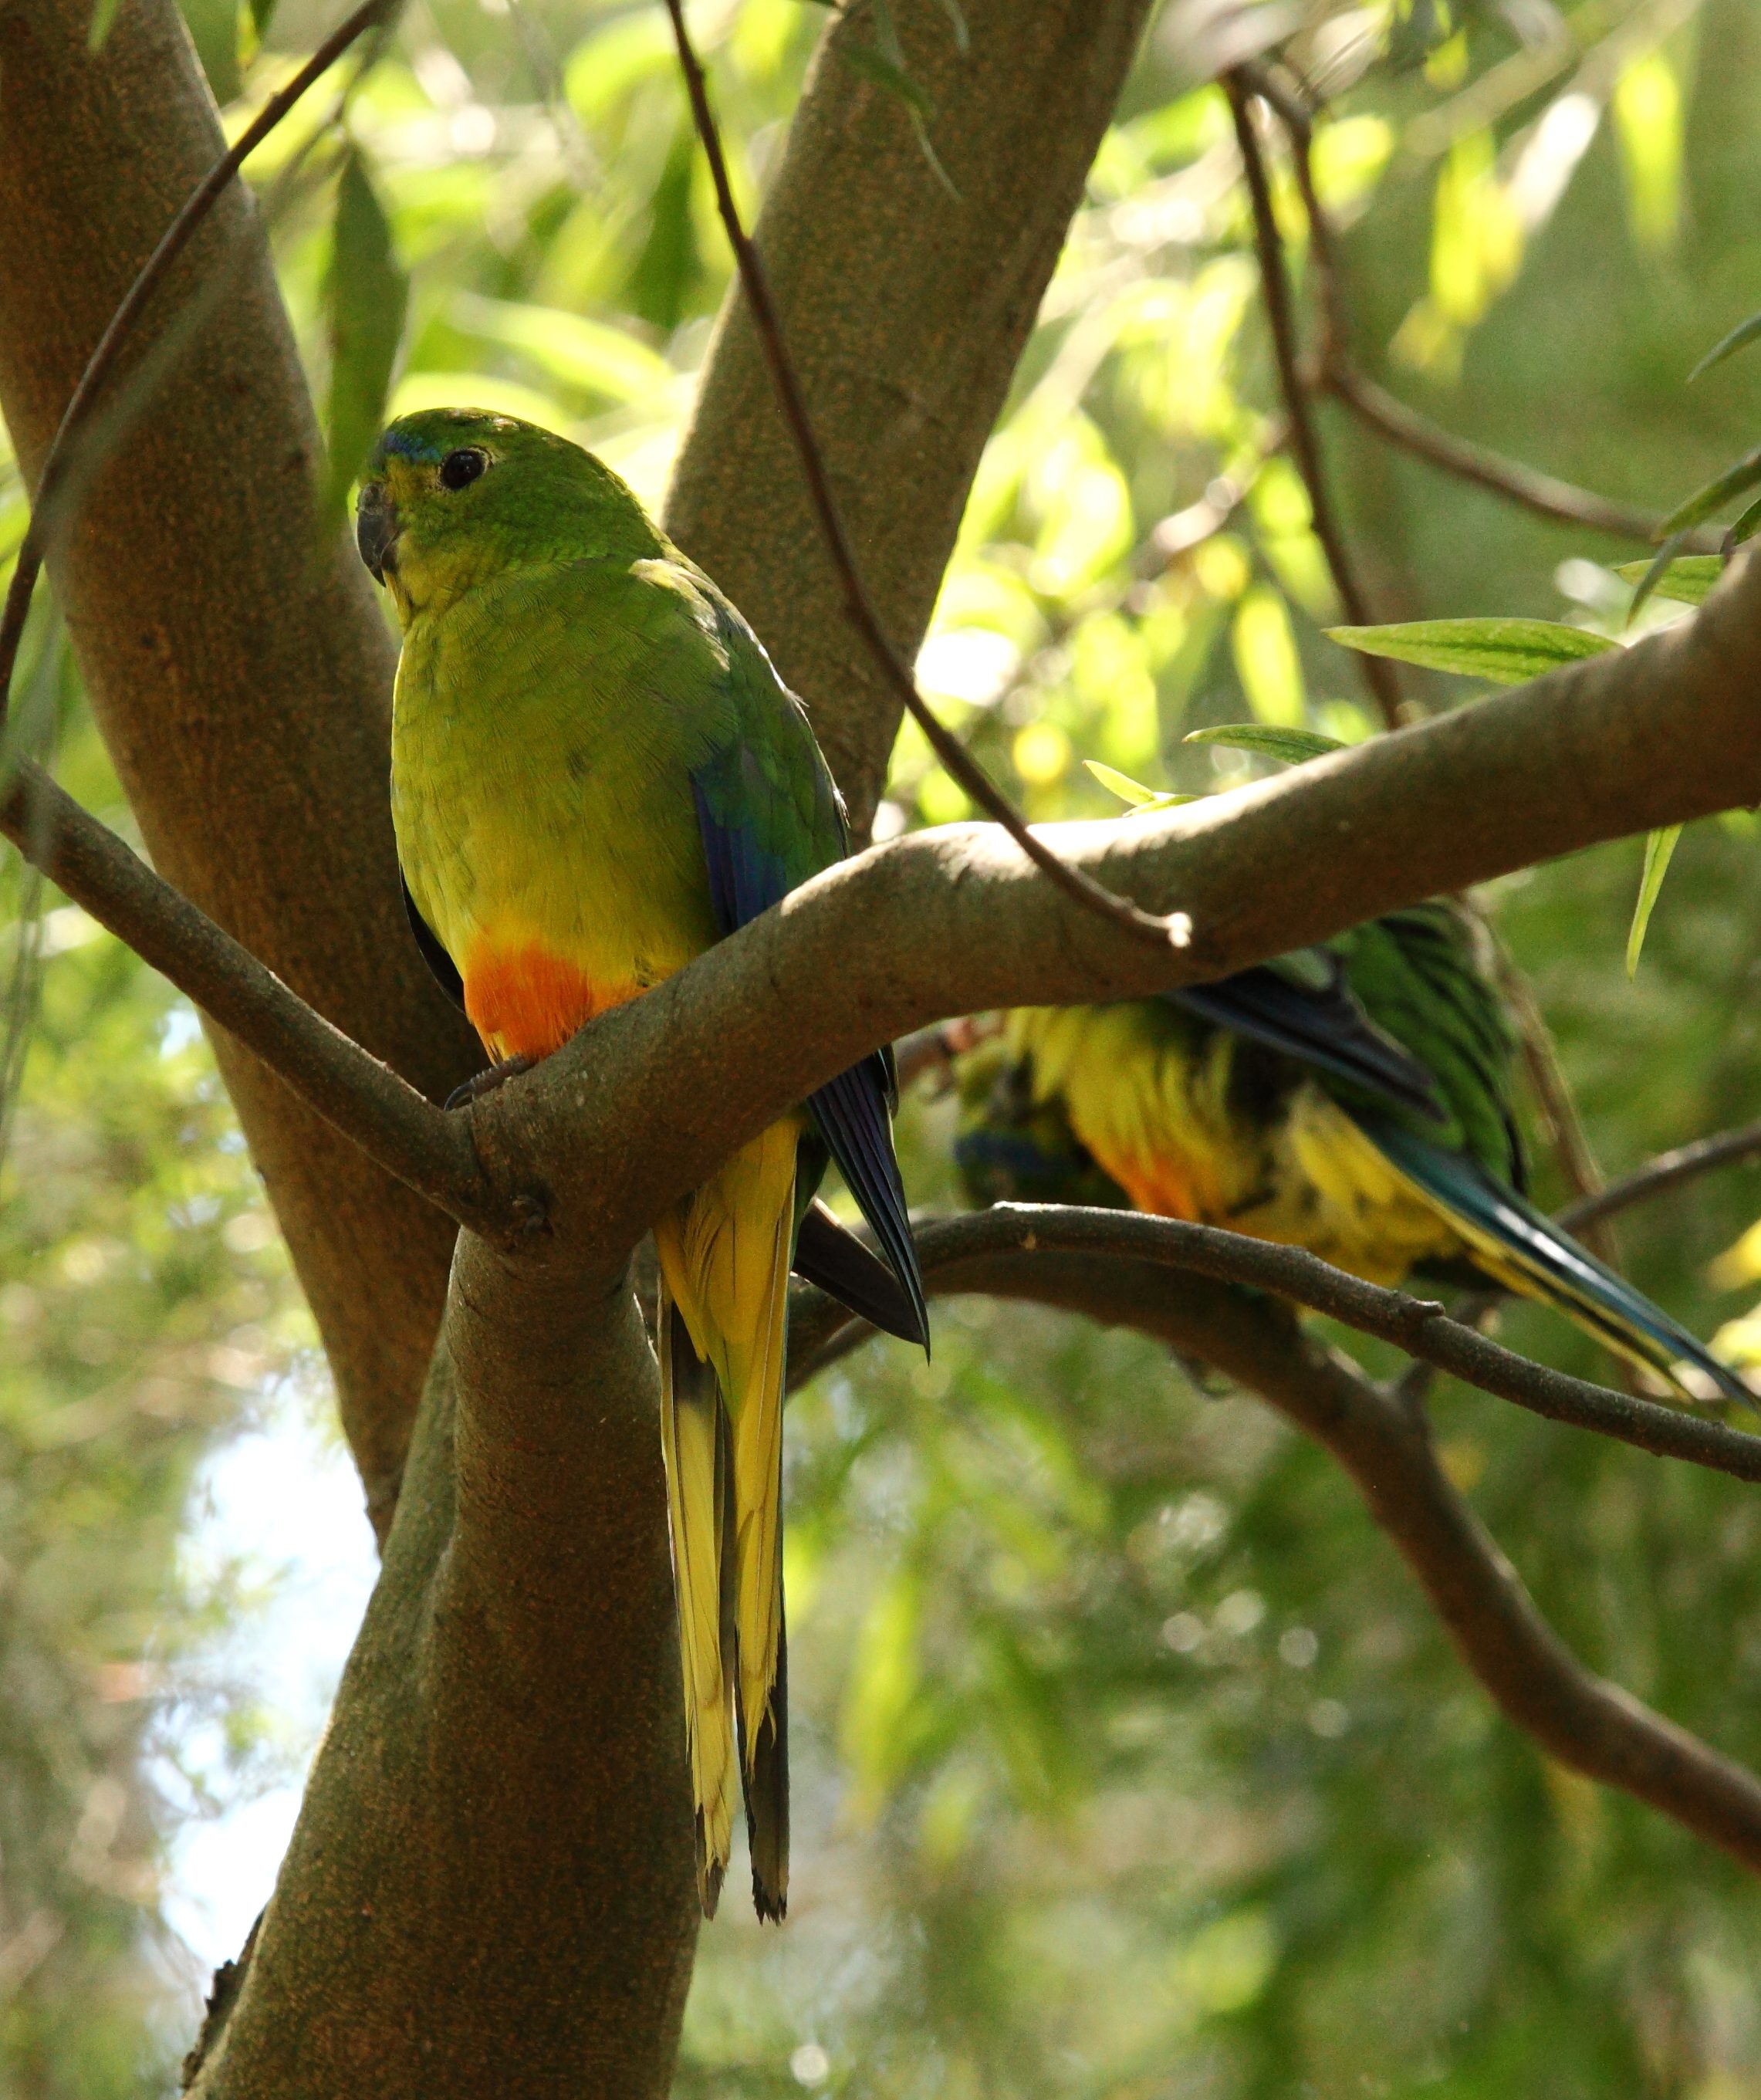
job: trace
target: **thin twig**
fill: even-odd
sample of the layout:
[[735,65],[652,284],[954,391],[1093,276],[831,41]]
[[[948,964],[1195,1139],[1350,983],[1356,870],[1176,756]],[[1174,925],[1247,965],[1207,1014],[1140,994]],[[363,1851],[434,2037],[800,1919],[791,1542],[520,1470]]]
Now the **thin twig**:
[[1761,1156],[1761,1121],[1686,1144],[1662,1154],[1560,1212],[1559,1223],[1574,1232],[1725,1165]]
[[[1281,235],[1278,227],[1264,161],[1252,116],[1250,89],[1238,75],[1225,74],[1222,83],[1229,98],[1250,197],[1264,295],[1276,364],[1290,428],[1291,448],[1309,495],[1313,524],[1349,624],[1375,624],[1368,601],[1356,574],[1333,506],[1305,384]],[[1388,729],[1401,726],[1402,697],[1400,679],[1390,660],[1359,653],[1358,668]]]
[[1004,828],[1035,865],[1084,906],[1141,940],[1161,947],[1188,946],[1193,930],[1187,914],[1151,915],[1064,862],[1039,839],[968,751],[928,706],[880,619],[854,558],[783,335],[760,257],[742,222],[734,198],[704,75],[685,23],[682,0],[666,0],[696,130],[710,169],[720,213],[772,382],[801,460],[808,492],[842,591],[845,612],[903,705],[918,723],[937,758],[972,801]]
[[[1315,188],[1312,158],[1313,117],[1299,92],[1270,65],[1251,61],[1237,69],[1238,77],[1276,111],[1290,143],[1293,168],[1310,229],[1318,325],[1309,386],[1331,393],[1370,427],[1397,446],[1448,472],[1551,520],[1654,545],[1662,515],[1601,496],[1454,435],[1406,404],[1361,371],[1355,360],[1335,230]],[[1695,535],[1695,551],[1717,551],[1718,537],[1708,529]]]
[[324,42],[285,88],[273,96],[231,148],[213,165],[173,220],[116,310],[84,368],[45,457],[26,533],[19,548],[0,622],[0,726],[3,726],[11,682],[30,599],[73,459],[75,443],[89,423],[115,364],[164,278],[246,159],[281,121],[307,90],[357,40],[398,4],[398,0],[366,0]]
[[[1662,514],[1604,497],[1507,457],[1441,428],[1351,366],[1338,360],[1321,371],[1319,382],[1365,423],[1397,446],[1441,469],[1547,518],[1648,545],[1656,544],[1662,523]],[[1684,543],[1691,551],[1716,552],[1719,543],[1718,534],[1701,529]]]
[[[1097,1255],[1147,1263],[1274,1294],[1392,1345],[1476,1388],[1548,1419],[1593,1432],[1658,1455],[1678,1458],[1752,1482],[1761,1482],[1761,1436],[1582,1380],[1527,1360],[1450,1317],[1441,1304],[1366,1282],[1304,1251],[1210,1227],[1131,1211],[1008,1203],[917,1230],[927,1277],[934,1262],[950,1264],[1005,1247]],[[816,1368],[830,1360],[832,1332],[805,1354]]]

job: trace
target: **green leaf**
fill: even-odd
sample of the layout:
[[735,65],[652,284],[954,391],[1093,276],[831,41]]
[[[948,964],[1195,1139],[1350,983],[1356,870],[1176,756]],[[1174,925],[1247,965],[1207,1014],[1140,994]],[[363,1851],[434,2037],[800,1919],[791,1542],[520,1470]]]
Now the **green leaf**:
[[1538,620],[1496,617],[1437,620],[1372,627],[1338,627],[1326,630],[1331,639],[1362,652],[1390,657],[1428,668],[1475,676],[1500,685],[1517,685],[1569,663],[1600,655],[1619,646],[1608,638],[1575,627]]
[[1688,375],[1688,383],[1692,383],[1731,356],[1761,338],[1761,312],[1757,312],[1734,328],[1699,360]]
[[119,9],[120,0],[95,0],[87,33],[87,50],[95,54],[101,50],[108,38]]
[[623,404],[644,403],[665,395],[676,377],[664,358],[629,332],[557,308],[490,298],[468,293],[458,295],[452,311],[460,326],[471,334],[514,348],[566,385]]
[[1101,761],[1085,760],[1083,764],[1099,784],[1131,805],[1133,813],[1149,813],[1182,805],[1202,798],[1194,795],[1174,792],[1156,791]]
[[1655,903],[1683,827],[1678,824],[1651,832],[1647,839],[1640,885],[1628,938],[1626,955],[1626,972],[1630,979],[1635,975]]
[[837,45],[840,57],[856,73],[876,82],[921,118],[933,113],[933,104],[926,90],[898,64],[871,43],[850,38]]
[[1689,497],[1664,520],[1659,532],[1665,536],[1699,524],[1737,496],[1743,495],[1761,481],[1761,448],[1732,465],[1725,473]]
[[1675,533],[1666,539],[1649,562],[1643,567],[1634,596],[1628,607],[1624,624],[1630,628],[1640,611],[1672,564],[1686,536],[1683,533]]
[[[1670,600],[1696,606],[1703,602],[1722,575],[1725,562],[1721,555],[1694,555],[1665,559],[1668,543],[1651,562],[1639,561],[1618,565],[1613,571],[1624,580],[1640,585],[1642,593],[1647,576],[1662,566],[1649,589],[1653,594]],[[1635,607],[1643,600],[1635,597]]]
[[1758,499],[1745,510],[1730,527],[1727,536],[1729,545],[1733,548],[1744,543],[1761,528],[1761,499]]
[[1183,743],[1217,746],[1238,749],[1294,765],[1345,748],[1340,739],[1306,729],[1256,723],[1210,726],[1190,732],[1182,739]]
[[181,0],[182,11],[215,102],[223,106],[238,97],[241,86],[239,51],[239,0]]
[[343,163],[337,194],[332,260],[325,289],[330,322],[331,377],[326,430],[329,469],[319,514],[321,533],[330,536],[345,514],[347,496],[382,427],[407,304],[408,280],[395,256],[391,231],[358,150],[351,148]]

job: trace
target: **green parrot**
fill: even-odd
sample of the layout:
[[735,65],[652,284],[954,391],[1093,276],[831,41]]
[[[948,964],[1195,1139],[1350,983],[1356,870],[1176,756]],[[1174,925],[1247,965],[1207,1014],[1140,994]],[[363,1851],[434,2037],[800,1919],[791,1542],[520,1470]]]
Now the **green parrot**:
[[[589,1020],[656,984],[848,851],[843,806],[802,708],[736,609],[658,530],[623,481],[573,443],[507,416],[449,408],[400,417],[380,439],[360,490],[356,540],[366,565],[391,593],[404,633],[393,706],[391,794],[397,846],[412,927],[426,956],[504,1071],[550,1054]],[[891,1330],[927,1343],[925,1304],[891,1137],[891,1056],[874,1054],[739,1150],[709,1180],[656,1221],[663,1443],[703,1908],[712,1915],[730,1854],[737,1788],[744,1790],[757,1911],[780,1920],[788,1886],[786,1658],[781,1558],[780,1463],[788,1275],[792,1264]],[[810,1200],[830,1155],[875,1232],[885,1268]]]
[[1469,1265],[1507,1288],[1551,1305],[1607,1346],[1672,1379],[1684,1358],[1736,1400],[1753,1397],[1728,1366],[1527,1202],[1523,1149],[1511,1107],[1513,1038],[1467,914],[1441,901],[1387,915],[1317,948],[1159,998],[1081,1008],[1018,1009],[1006,1018],[1000,1056],[993,1044],[967,1056],[991,1061],[959,1074],[965,1106],[956,1155],[974,1199],[1091,1201],[1097,1173],[1136,1208],[1301,1246],[1366,1279],[1392,1286],[1417,1268],[1448,1275]]

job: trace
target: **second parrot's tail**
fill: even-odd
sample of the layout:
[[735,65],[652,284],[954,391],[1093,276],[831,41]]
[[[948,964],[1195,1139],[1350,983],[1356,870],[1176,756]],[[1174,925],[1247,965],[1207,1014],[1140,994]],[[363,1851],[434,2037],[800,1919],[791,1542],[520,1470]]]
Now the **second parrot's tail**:
[[1497,1185],[1470,1160],[1381,1118],[1362,1114],[1355,1118],[1391,1165],[1448,1215],[1469,1246],[1478,1264],[1507,1287],[1554,1307],[1604,1344],[1680,1384],[1676,1367],[1684,1359],[1706,1375],[1728,1396],[1752,1405],[1754,1396],[1730,1367],[1719,1361],[1695,1337],[1513,1191]]
[[781,1448],[788,1282],[793,1236],[797,1126],[777,1124],[747,1146],[655,1229],[663,1283],[660,1316],[663,1435],[689,1739],[698,1826],[700,1895],[712,1915],[729,1855],[736,1773],[744,1784],[756,1908],[761,1917],[780,1920],[787,1908],[788,1835],[786,1674],[781,1557]]

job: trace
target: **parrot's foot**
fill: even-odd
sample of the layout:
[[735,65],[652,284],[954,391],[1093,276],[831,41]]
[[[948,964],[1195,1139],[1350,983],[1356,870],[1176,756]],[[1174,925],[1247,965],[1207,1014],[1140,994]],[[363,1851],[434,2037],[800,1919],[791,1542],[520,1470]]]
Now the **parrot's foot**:
[[448,1096],[444,1106],[448,1111],[466,1105],[491,1093],[510,1079],[532,1069],[536,1061],[520,1055],[500,1061],[457,1088]]

